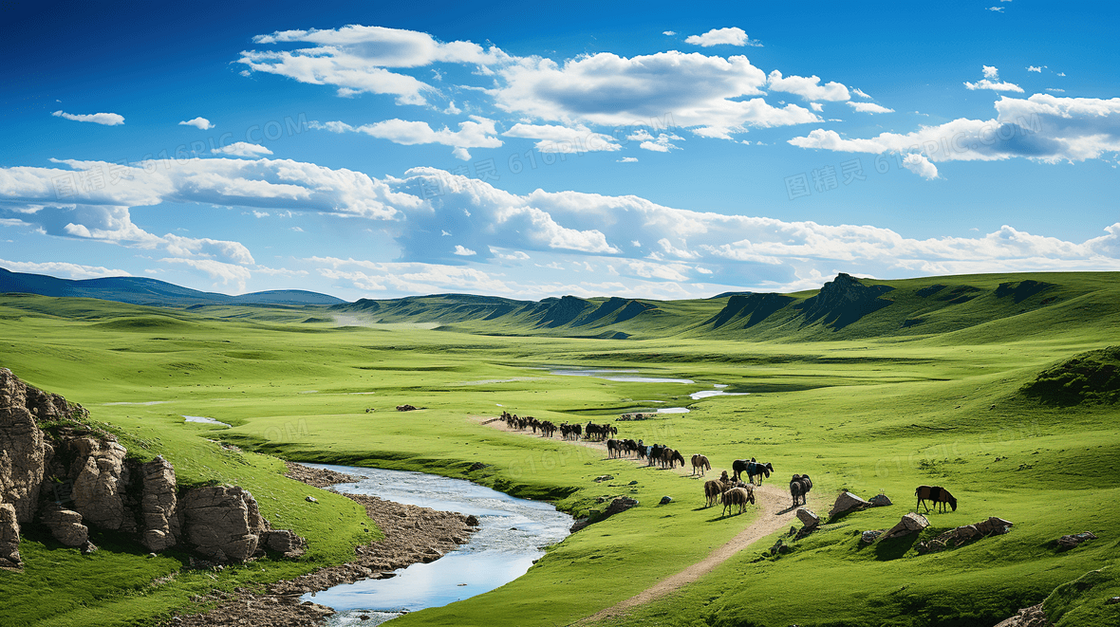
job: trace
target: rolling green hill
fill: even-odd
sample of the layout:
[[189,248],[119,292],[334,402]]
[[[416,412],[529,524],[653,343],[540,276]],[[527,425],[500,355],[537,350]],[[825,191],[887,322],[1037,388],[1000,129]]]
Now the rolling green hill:
[[[135,456],[168,458],[187,485],[218,481],[248,486],[266,516],[305,535],[316,552],[308,562],[262,562],[217,573],[191,571],[183,554],[150,559],[107,537],[91,557],[58,547],[40,533],[26,536],[24,573],[0,572],[0,624],[31,627],[155,625],[192,606],[193,595],[265,583],[348,558],[350,534],[363,518],[335,496],[317,495],[333,508],[328,518],[312,516],[301,503],[308,489],[279,476],[281,459],[420,470],[469,479],[517,495],[546,499],[580,517],[602,506],[600,500],[628,494],[642,505],[580,531],[554,547],[523,577],[491,593],[395,619],[401,625],[571,625],[696,563],[751,524],[758,512],[726,517],[704,507],[700,482],[684,473],[649,468],[555,439],[499,431],[481,423],[504,410],[559,422],[611,421],[628,412],[650,412],[650,420],[617,423],[619,434],[709,456],[717,473],[741,457],[773,462],[779,487],[795,472],[814,477],[808,505],[826,520],[820,531],[800,540],[774,533],[681,590],[602,626],[840,627],[990,627],[1022,607],[1043,602],[1058,627],[1117,624],[1115,571],[1120,525],[1113,512],[1120,490],[1120,405],[1116,404],[1120,327],[1120,276],[1114,273],[1029,273],[879,281],[842,276],[819,290],[789,294],[732,294],[692,301],[564,297],[535,302],[475,296],[441,295],[306,308],[228,305],[150,307],[83,298],[0,294],[0,364],[31,384],[85,405],[98,427],[113,431]],[[944,485],[961,501],[957,511],[929,514],[930,528],[900,541],[864,546],[861,531],[889,528],[914,506],[915,485]],[[932,555],[918,552],[917,543],[991,515],[1014,522],[1011,532]],[[842,488],[867,498],[884,491],[896,504],[828,520],[826,513]],[[635,371],[654,381],[565,376],[556,366]],[[1100,538],[1064,552],[1055,539],[1086,530]],[[792,549],[783,556],[762,555],[781,537]],[[184,422],[186,415],[211,417],[233,427]],[[693,399],[693,394],[718,390],[750,394]],[[334,317],[366,320],[368,326],[340,326]],[[653,413],[659,408],[689,409],[688,413]],[[406,402],[419,411],[396,412]]]

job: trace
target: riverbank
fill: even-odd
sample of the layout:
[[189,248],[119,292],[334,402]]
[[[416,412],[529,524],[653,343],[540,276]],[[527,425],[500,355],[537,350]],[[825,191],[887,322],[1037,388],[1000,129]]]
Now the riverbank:
[[[387,578],[395,570],[417,563],[434,561],[467,540],[467,536],[477,530],[478,521],[476,517],[387,501],[373,496],[344,494],[365,507],[368,516],[385,537],[355,548],[355,560],[342,565],[324,568],[302,576],[254,589],[240,588],[233,594],[223,594],[196,598],[198,604],[219,603],[217,607],[204,613],[176,616],[165,624],[179,627],[321,627],[334,611],[324,606],[300,601],[300,595],[325,590],[336,585],[372,578]],[[352,477],[324,469],[316,469],[288,462],[288,476],[317,487],[348,481]]]

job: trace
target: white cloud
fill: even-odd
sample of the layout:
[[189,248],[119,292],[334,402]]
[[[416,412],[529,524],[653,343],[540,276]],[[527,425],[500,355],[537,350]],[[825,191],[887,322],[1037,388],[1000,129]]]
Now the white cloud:
[[1025,69],[1030,72],[1034,72],[1041,73],[1042,71],[1042,67],[1040,66],[1029,66]]
[[190,120],[184,121],[180,121],[177,125],[184,125],[193,126],[201,130],[208,130],[214,128],[214,126],[208,119],[201,117],[197,117]]
[[426,122],[392,119],[355,127],[339,121],[334,121],[325,123],[313,122],[309,124],[310,128],[327,130],[335,133],[352,132],[362,133],[402,145],[439,144],[454,147],[453,155],[462,160],[470,160],[469,148],[494,148],[502,146],[504,142],[496,137],[495,121],[479,116],[471,116],[470,120],[459,122],[459,131],[452,131],[446,126],[439,130],[432,129]]
[[992,7],[988,7],[987,10],[993,12],[998,12],[1003,13],[1004,11],[1004,7],[998,7],[994,6]]
[[964,84],[968,90],[981,90],[1010,91],[1019,93],[1023,93],[1023,89],[1017,85],[1011,83],[1000,81],[998,77],[998,68],[991,66],[982,66],[982,71],[985,78],[975,83],[965,82]]
[[846,103],[856,111],[860,112],[876,114],[879,113],[889,113],[894,112],[894,110],[871,102],[858,102],[850,101]]
[[0,266],[10,271],[16,272],[68,277],[72,279],[81,279],[126,276],[132,276],[129,272],[118,269],[111,269],[100,266],[93,266],[63,262],[38,262],[12,261],[0,259]]
[[221,154],[233,156],[256,158],[262,155],[269,155],[273,154],[271,150],[263,146],[244,142],[235,142],[228,145],[210,150],[212,154]]
[[[812,110],[819,113],[823,111],[823,105],[816,102],[812,102],[808,104]],[[853,103],[849,102],[849,104],[863,104],[861,103]]]
[[737,27],[728,27],[730,28],[713,29],[701,35],[693,35],[686,38],[685,42],[689,44],[704,47],[710,47],[718,45],[747,46],[752,46],[761,47],[760,43],[751,41],[744,30]]
[[124,125],[124,117],[118,114],[114,113],[78,114],[73,114],[67,113],[61,110],[52,113],[53,116],[75,121],[88,122],[109,126]]
[[675,36],[677,33],[674,31],[670,30],[666,30],[661,34],[668,36]]
[[823,86],[819,84],[821,79],[815,75],[810,77],[792,76],[784,77],[780,71],[774,70],[768,76],[768,86],[772,91],[783,92],[796,94],[806,100],[845,101],[850,99],[850,94],[846,86],[836,82],[829,82]]
[[439,94],[437,89],[409,75],[390,71],[384,68],[416,68],[439,62],[475,65],[485,68],[510,62],[511,58],[495,46],[485,49],[480,45],[464,41],[441,43],[426,33],[373,26],[352,25],[332,30],[291,30],[253,37],[256,44],[309,43],[314,47],[283,51],[243,51],[238,62],[255,71],[282,75],[304,83],[333,85],[338,87],[340,97],[364,93],[395,95],[399,104],[424,105],[428,97]]
[[459,256],[473,256],[477,255],[477,252],[468,248],[466,248],[460,245],[456,245],[454,249],[453,254]]
[[1120,150],[1120,99],[1065,98],[1044,94],[1035,94],[1026,99],[1002,97],[995,104],[997,118],[985,121],[961,118],[936,126],[928,126],[907,134],[884,133],[872,138],[845,139],[833,130],[816,129],[807,136],[792,138],[788,143],[801,147],[865,153],[922,153],[932,162],[981,160],[990,161],[1021,157],[1045,162],[1076,161],[1099,158],[1103,154]]
[[209,259],[165,258],[160,262],[189,266],[206,273],[212,278],[221,281],[223,285],[227,285],[231,282],[235,284],[239,292],[244,292],[246,283],[251,277],[251,272],[245,267]]
[[871,97],[867,94],[861,90],[857,88],[851,88],[851,93],[859,97],[871,100]]
[[549,59],[531,58],[497,70],[503,83],[489,91],[498,107],[507,112],[568,124],[572,121],[607,126],[646,126],[658,131],[675,126],[718,128],[736,132],[744,126],[771,127],[821,121],[807,109],[791,104],[781,108],[770,105],[761,98],[744,98],[763,95],[767,76],[744,56],[721,57],[670,51],[650,55],[627,58],[608,53],[588,55],[559,64]]
[[621,159],[617,160],[617,162],[622,163],[635,163],[639,161],[636,157],[624,157]]
[[584,126],[578,126],[574,128],[558,125],[535,125],[519,123],[503,133],[503,136],[536,139],[540,140],[534,145],[538,151],[544,153],[574,153],[612,151],[617,151],[622,148],[612,136],[594,132]]
[[903,167],[928,180],[939,178],[937,168],[929,160],[925,155],[917,153],[910,153],[905,156],[903,160]]
[[[679,147],[671,143],[673,141],[683,141],[684,138],[674,134],[661,133],[655,137],[644,129],[640,129],[626,138],[629,141],[640,141],[639,148],[646,150],[666,153]],[[696,134],[704,135],[702,131]]]

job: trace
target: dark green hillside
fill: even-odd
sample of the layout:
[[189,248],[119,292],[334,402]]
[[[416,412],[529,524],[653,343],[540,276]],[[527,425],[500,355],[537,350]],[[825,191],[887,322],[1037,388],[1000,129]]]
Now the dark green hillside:
[[1034,381],[1021,390],[1025,396],[1038,399],[1045,403],[1066,406],[1087,402],[1106,403],[1113,404],[1120,400],[1120,346],[1112,346],[1107,348],[1080,354],[1040,373]]

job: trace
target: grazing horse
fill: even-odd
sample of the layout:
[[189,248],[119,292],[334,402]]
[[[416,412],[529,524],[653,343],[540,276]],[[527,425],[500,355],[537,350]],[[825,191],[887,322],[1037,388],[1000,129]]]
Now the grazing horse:
[[669,451],[667,455],[668,459],[668,466],[670,469],[674,467],[675,463],[679,463],[683,468],[685,464],[683,456],[679,451],[674,449]]
[[758,485],[761,485],[763,477],[769,478],[770,474],[775,471],[772,464],[768,462],[764,464],[756,462],[753,458],[750,460],[744,460],[740,459],[733,462],[734,479],[739,480],[742,472],[746,472],[748,476],[748,481],[753,484],[755,477],[758,477]]
[[752,486],[747,488],[739,487],[730,488],[722,494],[722,502],[724,506],[722,515],[726,515],[730,510],[732,506],[738,506],[738,513],[742,513],[746,508],[746,504],[755,504],[755,499]]
[[806,505],[806,496],[812,487],[812,482],[808,475],[801,475],[795,474],[791,479],[789,486],[794,508],[798,505],[799,499],[802,505]]
[[623,452],[623,442],[615,439],[608,439],[606,443],[606,447],[608,451],[608,456],[612,458],[621,456]]
[[700,454],[696,454],[691,457],[691,464],[693,469],[692,474],[695,475],[698,469],[702,477],[706,472],[706,470],[711,470],[711,466],[707,457]]
[[706,499],[706,507],[713,507],[719,499],[723,492],[725,484],[719,481],[709,480],[704,483],[704,491]]
[[[948,490],[939,486],[930,486],[922,485],[917,488],[915,494],[918,500],[915,510],[926,501],[930,501],[939,506],[939,511],[944,512],[944,504],[948,503],[954,513],[957,508],[957,499],[950,494]],[[931,510],[926,504],[926,511],[927,513]]]

